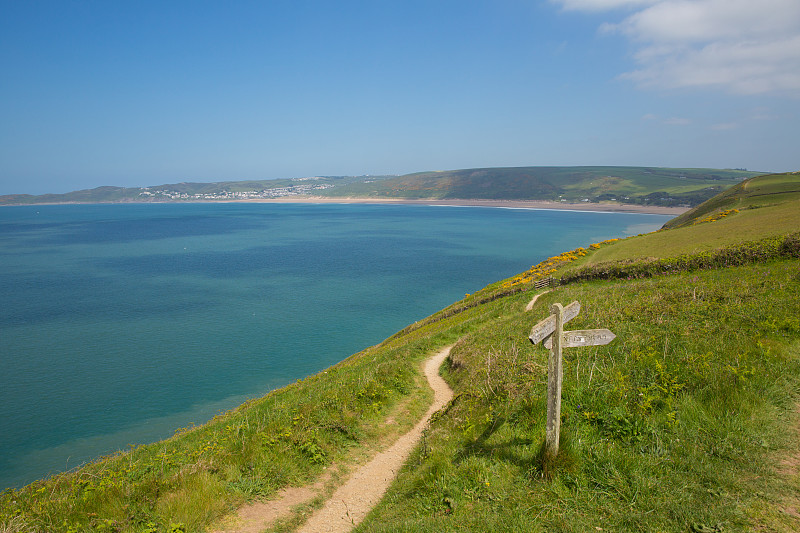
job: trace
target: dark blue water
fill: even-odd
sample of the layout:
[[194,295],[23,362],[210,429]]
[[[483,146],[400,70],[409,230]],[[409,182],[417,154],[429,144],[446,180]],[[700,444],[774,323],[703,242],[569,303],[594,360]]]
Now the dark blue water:
[[205,421],[218,412],[331,365],[492,282],[519,273],[544,258],[595,241],[657,229],[668,216],[534,210],[416,206],[274,204],[37,205],[0,209],[0,487],[17,486],[119,449],[169,436],[176,428]]

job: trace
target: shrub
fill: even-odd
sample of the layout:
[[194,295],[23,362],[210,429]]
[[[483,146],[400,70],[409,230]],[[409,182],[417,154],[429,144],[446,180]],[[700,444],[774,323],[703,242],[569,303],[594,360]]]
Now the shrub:
[[773,237],[743,243],[708,252],[702,252],[694,254],[684,254],[676,257],[635,261],[626,261],[603,263],[584,268],[568,273],[562,277],[561,282],[566,283],[583,280],[606,279],[635,279],[651,277],[656,275],[750,264],[785,257],[800,257],[800,231],[783,237]]
[[793,257],[795,258],[800,257],[800,231],[787,236],[780,245],[779,250],[781,256],[788,257]]

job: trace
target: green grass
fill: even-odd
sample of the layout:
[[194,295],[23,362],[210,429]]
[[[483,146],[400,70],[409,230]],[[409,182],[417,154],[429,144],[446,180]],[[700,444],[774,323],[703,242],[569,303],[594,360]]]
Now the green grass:
[[20,514],[31,531],[86,531],[107,529],[111,531],[141,531],[152,523],[162,532],[173,523],[186,525],[187,531],[197,531],[248,498],[267,496],[284,486],[304,484],[317,476],[325,465],[346,461],[355,448],[373,445],[390,430],[380,423],[399,400],[410,395],[421,400],[405,405],[410,415],[402,418],[398,428],[412,425],[412,419],[425,410],[424,395],[418,396],[421,380],[413,368],[437,339],[427,339],[419,343],[381,351],[367,350],[326,371],[249,403],[198,428],[181,430],[171,439],[99,461],[80,470],[30,485],[18,491],[5,491],[0,499],[0,522]]
[[[623,240],[601,250],[589,257],[584,264],[596,264],[605,262],[646,258],[661,258],[712,250],[737,243],[785,234],[800,230],[800,173],[756,177],[748,180],[665,225],[669,230]],[[714,217],[733,209],[738,210],[711,222],[702,222],[709,217]]]
[[[562,287],[540,298],[533,312],[523,312],[528,293],[509,297],[496,310],[503,318],[463,338],[451,354],[452,369],[446,374],[458,396],[431,428],[424,452],[420,449],[401,474],[397,484],[358,531],[590,531],[598,527],[614,531],[688,531],[694,525],[723,526],[730,530],[748,529],[788,490],[774,473],[774,455],[790,446],[788,429],[800,384],[800,278],[796,259],[765,264],[676,275],[641,281],[593,282]],[[581,301],[581,315],[569,323],[569,329],[609,327],[618,338],[609,346],[565,350],[561,460],[551,480],[546,479],[538,455],[544,435],[547,350],[529,345],[526,337],[533,323],[547,316],[550,303]],[[774,510],[765,514],[776,520],[782,519]],[[789,494],[800,497],[796,484]]]
[[726,210],[735,209],[741,211],[757,209],[789,202],[800,201],[800,172],[765,175],[749,179],[708,200],[702,204],[668,222],[664,227],[671,228],[684,227],[693,224],[707,216]]

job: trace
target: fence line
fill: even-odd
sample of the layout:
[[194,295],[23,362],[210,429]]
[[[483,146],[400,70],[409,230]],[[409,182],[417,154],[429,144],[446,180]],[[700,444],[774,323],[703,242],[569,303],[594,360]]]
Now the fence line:
[[560,284],[560,280],[553,277],[549,277],[547,278],[543,278],[534,282],[534,287],[537,289],[545,287],[554,287]]

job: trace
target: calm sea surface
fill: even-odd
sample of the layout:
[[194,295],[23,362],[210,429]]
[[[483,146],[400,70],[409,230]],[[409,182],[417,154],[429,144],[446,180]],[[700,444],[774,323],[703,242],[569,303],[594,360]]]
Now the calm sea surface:
[[669,217],[652,215],[482,208],[382,205],[242,204],[156,204],[148,205],[83,205],[2,207],[0,215],[0,488],[18,486],[136,443],[144,443],[170,436],[176,428],[204,421],[223,410],[329,366],[490,283],[521,272],[548,256],[608,238],[640,233],[659,228]]

